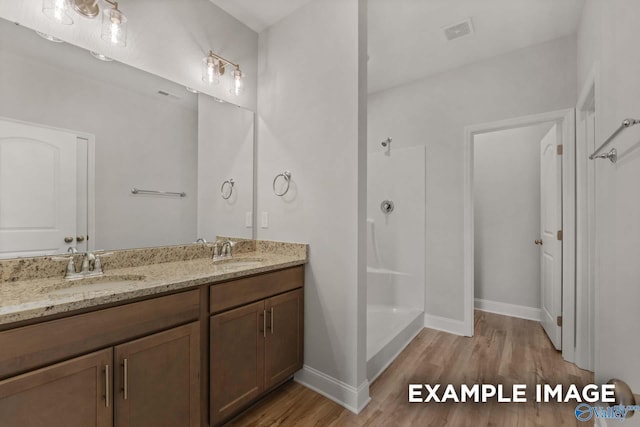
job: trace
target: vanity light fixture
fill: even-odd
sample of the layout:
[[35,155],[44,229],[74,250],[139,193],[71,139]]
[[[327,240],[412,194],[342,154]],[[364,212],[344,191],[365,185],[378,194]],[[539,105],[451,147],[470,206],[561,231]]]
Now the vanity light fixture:
[[205,83],[212,84],[218,84],[219,82],[220,76],[224,75],[226,65],[233,66],[235,69],[233,73],[233,83],[229,92],[235,95],[239,95],[244,91],[242,79],[244,76],[240,69],[240,65],[230,61],[216,54],[210,50],[208,55],[202,59],[202,79]]
[[[69,14],[69,8],[73,9],[79,15],[92,19],[97,17],[100,13],[99,0],[43,0],[42,12],[53,21],[68,25],[73,24],[73,19]],[[127,20],[126,16],[118,9],[118,2],[110,0],[102,0],[111,6],[109,8],[105,8],[102,13],[102,28],[101,35],[102,39],[114,45],[126,47]]]

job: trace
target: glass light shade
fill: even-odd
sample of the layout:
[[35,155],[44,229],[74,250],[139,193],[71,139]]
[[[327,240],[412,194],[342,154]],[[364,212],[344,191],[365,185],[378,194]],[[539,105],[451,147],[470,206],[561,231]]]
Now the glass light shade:
[[242,79],[244,75],[243,74],[238,68],[234,72],[233,77],[234,77],[231,89],[230,88],[230,93],[233,95],[238,96],[243,93],[244,93],[244,85]]
[[69,13],[69,8],[67,0],[43,0],[42,13],[50,19],[61,24],[68,25],[73,24],[73,20]]
[[101,35],[102,39],[114,45],[123,47],[126,46],[127,26],[127,18],[122,12],[115,8],[104,9],[102,16],[102,31]]
[[203,82],[210,84],[219,84],[219,78],[221,74],[220,61],[212,56],[208,56],[203,58],[202,65],[202,78]]

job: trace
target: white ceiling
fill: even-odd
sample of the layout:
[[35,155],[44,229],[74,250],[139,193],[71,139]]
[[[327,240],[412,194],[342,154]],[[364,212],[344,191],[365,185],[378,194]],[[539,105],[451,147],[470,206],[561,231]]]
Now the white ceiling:
[[[495,56],[576,33],[585,0],[368,0],[368,51],[370,58],[368,66],[368,79],[369,93],[378,91]],[[311,0],[209,0],[257,32],[268,27]],[[442,28],[462,21],[471,18],[475,32],[472,36],[448,42],[444,38]]]
[[[370,58],[368,66],[368,79],[369,93],[374,92],[485,59],[575,33],[578,27],[584,0],[368,0],[368,51]],[[443,35],[442,28],[462,21],[471,17],[475,33],[467,37],[447,42]]]
[[270,26],[312,0],[209,0],[213,3],[258,33]]

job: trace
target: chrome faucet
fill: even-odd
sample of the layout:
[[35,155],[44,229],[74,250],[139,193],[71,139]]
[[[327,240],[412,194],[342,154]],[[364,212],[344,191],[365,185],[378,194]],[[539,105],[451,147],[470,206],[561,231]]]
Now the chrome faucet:
[[[70,257],[66,272],[65,279],[78,279],[88,277],[102,276],[104,274],[102,269],[100,257],[94,253],[86,252],[83,257],[81,272],[76,272],[73,256]],[[69,248],[68,252],[73,254],[77,253],[77,250]]]
[[230,240],[226,240],[224,241],[216,241],[213,247],[213,261],[217,260],[232,257],[232,247],[236,244]]

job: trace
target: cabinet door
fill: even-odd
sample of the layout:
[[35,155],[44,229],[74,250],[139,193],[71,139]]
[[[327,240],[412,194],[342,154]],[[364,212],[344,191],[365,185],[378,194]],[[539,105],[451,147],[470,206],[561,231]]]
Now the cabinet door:
[[115,346],[114,392],[116,427],[134,426],[139,427],[195,427],[200,425],[200,387],[199,383],[200,367],[200,333],[199,322],[194,322],[117,346]]
[[264,308],[264,302],[262,301],[212,316],[210,322],[210,373],[211,425],[216,424],[234,413],[259,396],[264,389],[264,347],[266,322]]
[[265,357],[265,366],[266,388],[274,386],[286,379],[302,368],[303,360],[303,309],[304,301],[302,288],[287,293],[267,299],[265,303],[267,318],[267,327]]
[[41,427],[112,427],[113,415],[111,392],[111,382],[113,355],[111,348],[93,353],[8,379],[0,381],[0,426]]

